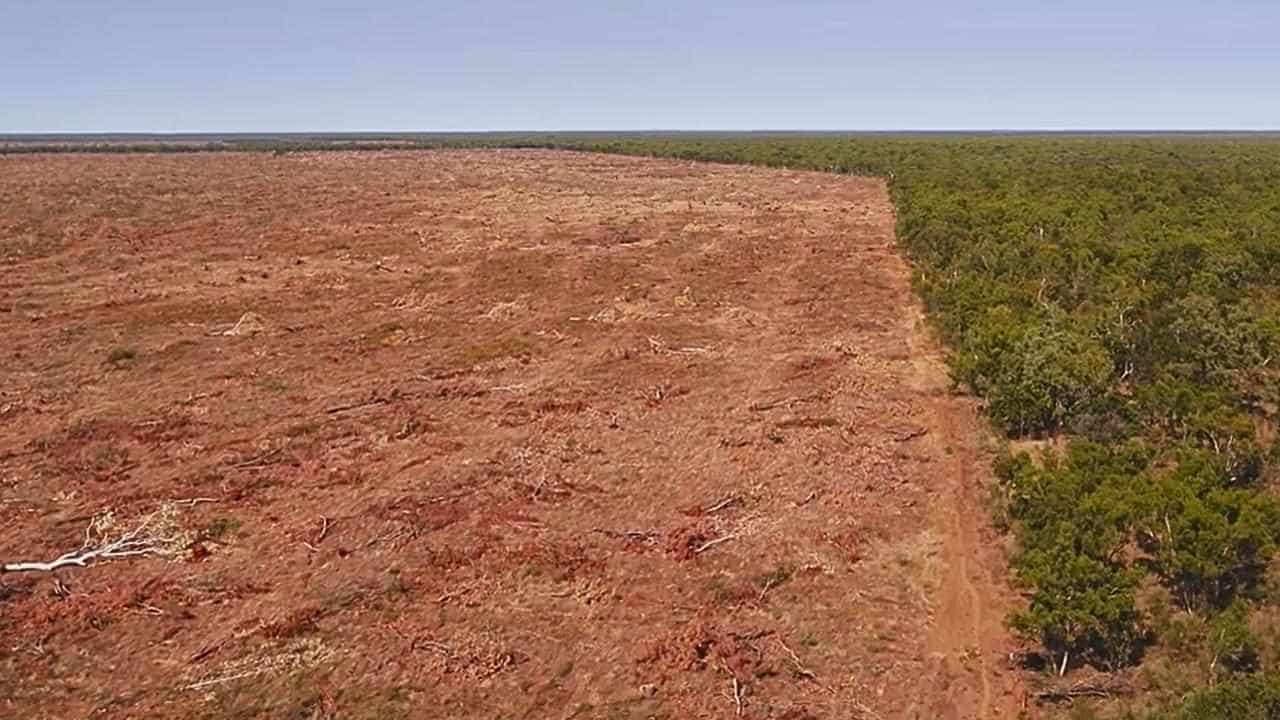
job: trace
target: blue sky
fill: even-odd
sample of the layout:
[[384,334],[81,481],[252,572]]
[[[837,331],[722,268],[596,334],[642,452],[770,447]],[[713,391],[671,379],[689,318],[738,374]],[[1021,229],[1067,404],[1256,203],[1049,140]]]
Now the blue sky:
[[1114,0],[1034,1],[880,0],[876,2],[676,0],[382,2],[235,0],[0,0],[0,132],[606,129],[1191,129],[1224,128],[1280,129],[1280,4],[1274,0]]

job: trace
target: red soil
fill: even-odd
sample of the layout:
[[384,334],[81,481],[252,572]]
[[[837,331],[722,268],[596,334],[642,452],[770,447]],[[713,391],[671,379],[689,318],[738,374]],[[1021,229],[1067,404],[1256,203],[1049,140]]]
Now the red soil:
[[0,715],[16,717],[482,717],[1013,718],[1021,702],[1001,621],[1010,598],[981,503],[986,437],[970,401],[952,394],[893,242],[894,214],[879,180],[563,152],[464,152],[0,157],[0,334],[0,562],[47,560],[80,546],[89,521],[110,508],[121,529],[163,506],[174,512],[169,556],[128,558],[54,572],[0,575]]

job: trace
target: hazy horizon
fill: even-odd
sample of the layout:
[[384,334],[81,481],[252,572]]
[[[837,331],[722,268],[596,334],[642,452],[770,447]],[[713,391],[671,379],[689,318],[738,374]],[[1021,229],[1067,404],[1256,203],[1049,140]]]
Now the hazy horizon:
[[1206,128],[1009,128],[863,129],[807,128],[692,129],[672,128],[564,129],[430,130],[379,129],[331,130],[293,130],[283,131],[254,129],[222,131],[166,131],[162,132],[122,130],[52,132],[0,132],[0,138],[118,137],[197,138],[354,137],[379,137],[402,138],[438,136],[515,135],[773,135],[1098,135],[1280,135],[1280,128]]

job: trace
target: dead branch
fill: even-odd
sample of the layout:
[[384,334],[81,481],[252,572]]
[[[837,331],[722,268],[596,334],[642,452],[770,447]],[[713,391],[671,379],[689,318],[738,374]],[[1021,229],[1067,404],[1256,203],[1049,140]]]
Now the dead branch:
[[227,644],[228,639],[224,639],[212,644],[205,646],[188,660],[189,665],[201,662],[220,650]]
[[729,496],[724,499],[703,510],[704,514],[712,514],[733,504],[737,503],[741,499],[736,496]]
[[282,452],[282,448],[278,447],[248,459],[231,465],[230,469],[249,469],[267,466],[271,464],[275,457]]
[[928,428],[922,427],[916,429],[895,433],[893,439],[896,442],[905,442],[925,435],[929,432]]
[[1131,696],[1136,690],[1127,678],[1114,676],[1102,676],[1074,682],[1069,685],[1056,685],[1039,690],[1033,695],[1038,703],[1053,703],[1070,702],[1078,698],[1090,697],[1107,699],[1117,696]]
[[273,669],[268,667],[266,668],[261,668],[216,678],[206,680],[190,684],[183,687],[184,690],[194,690],[221,684],[264,674],[269,672]]
[[193,507],[201,503],[214,503],[220,500],[216,498],[202,497],[196,497],[192,498],[182,499],[170,501],[172,505],[181,506]]
[[651,351],[656,354],[677,355],[697,355],[708,354],[712,352],[714,348],[695,346],[690,346],[678,348],[670,348],[665,341],[660,338],[648,335],[647,340]]
[[719,544],[732,540],[738,537],[737,533],[732,533],[721,537],[710,540],[704,543],[696,549],[694,550],[694,554],[700,554]]
[[766,595],[769,591],[776,583],[775,578],[770,577],[765,584],[758,596],[757,600],[757,604],[762,603]]
[[263,318],[256,313],[252,312],[245,312],[241,316],[231,327],[221,331],[214,331],[208,334],[218,336],[233,336],[252,335],[262,331],[265,327]]
[[546,484],[547,480],[547,475],[544,471],[536,487],[533,489],[531,497],[536,500],[538,498]]
[[155,616],[165,615],[163,610],[145,602],[138,601],[135,606],[138,610],[144,614]]
[[458,598],[470,592],[471,588],[463,588],[447,592],[439,596],[435,601],[438,604],[445,604],[450,600]]
[[322,523],[321,528],[314,542],[317,545],[321,543],[327,536],[331,524],[329,518],[323,516],[321,517]]
[[618,539],[632,540],[651,543],[655,541],[659,533],[651,530],[639,530],[621,531],[597,528],[593,531],[599,533],[611,538]]
[[788,408],[796,404],[816,401],[821,398],[821,394],[812,394],[805,396],[793,396],[771,401],[760,401],[753,403],[749,406],[749,410],[758,412],[770,410],[781,407]]
[[373,406],[385,404],[391,401],[389,398],[376,398],[374,399],[331,407],[325,410],[326,414],[332,415]]
[[[453,654],[451,649],[446,644],[430,640],[421,640],[421,646],[430,649],[434,650],[447,656],[452,656]],[[415,649],[419,646],[419,641],[415,639],[412,644],[412,648]]]
[[804,666],[795,652],[780,638],[776,638],[778,643],[789,656],[793,664],[797,674],[812,681],[817,682],[817,678],[816,674]]
[[94,516],[86,528],[83,542],[80,548],[62,555],[48,562],[19,562],[0,565],[0,573],[17,572],[52,572],[67,567],[86,567],[90,564],[105,560],[152,555],[170,555],[176,552],[179,541],[173,521],[174,506],[168,505],[140,519],[136,526],[117,534],[113,533],[116,523],[114,513],[108,511]]

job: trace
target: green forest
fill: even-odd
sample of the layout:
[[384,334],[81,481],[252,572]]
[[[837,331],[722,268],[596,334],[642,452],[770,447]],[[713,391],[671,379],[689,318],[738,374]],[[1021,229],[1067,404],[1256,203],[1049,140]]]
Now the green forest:
[[1280,574],[1272,573],[1280,530],[1280,443],[1276,437],[1280,380],[1280,141],[1247,137],[897,136],[646,136],[535,138],[518,144],[880,175],[887,179],[898,214],[898,239],[914,266],[915,284],[948,348],[955,384],[982,396],[991,424],[1009,440],[1031,440],[1035,453],[1006,451],[996,464],[992,507],[996,523],[1017,539],[1011,565],[1027,603],[1007,622],[1044,657],[1044,672],[1137,672],[1146,691],[1138,702],[1101,709],[1100,715],[1139,718],[1280,718]]

